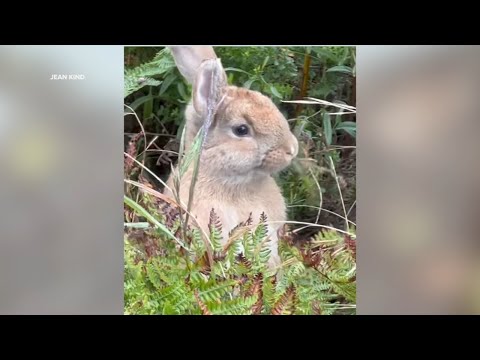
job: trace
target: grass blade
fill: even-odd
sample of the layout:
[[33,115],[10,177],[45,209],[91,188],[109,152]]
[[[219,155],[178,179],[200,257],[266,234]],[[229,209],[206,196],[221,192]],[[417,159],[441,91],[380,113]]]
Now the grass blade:
[[179,240],[172,234],[168,228],[167,228],[157,220],[150,214],[145,209],[130,198],[124,194],[124,203],[135,211],[139,215],[144,217],[158,228],[167,236],[175,241],[184,249],[188,250],[183,243]]

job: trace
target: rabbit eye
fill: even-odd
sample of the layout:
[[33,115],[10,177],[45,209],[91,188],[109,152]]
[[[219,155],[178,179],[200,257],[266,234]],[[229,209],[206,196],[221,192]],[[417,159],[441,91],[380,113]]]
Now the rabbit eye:
[[238,126],[234,126],[233,129],[234,134],[238,136],[245,136],[249,134],[249,130],[248,126],[244,125],[240,125]]

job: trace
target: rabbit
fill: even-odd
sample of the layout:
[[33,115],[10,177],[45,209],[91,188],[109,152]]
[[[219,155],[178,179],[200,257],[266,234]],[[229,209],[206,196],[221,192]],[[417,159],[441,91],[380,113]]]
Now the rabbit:
[[[210,213],[213,207],[222,224],[223,243],[227,242],[229,232],[241,222],[246,221],[251,213],[255,226],[263,212],[267,217],[267,224],[271,221],[276,223],[268,225],[271,253],[268,265],[272,269],[279,268],[281,263],[278,251],[278,236],[277,232],[286,220],[286,205],[280,189],[272,175],[286,168],[298,154],[298,141],[290,130],[287,120],[269,98],[259,92],[228,85],[225,71],[211,46],[175,46],[170,48],[176,65],[182,75],[192,86],[192,98],[185,110],[185,137],[186,151],[203,125],[210,107],[215,111],[212,123],[208,131],[200,158],[198,174],[192,202],[191,213],[196,219],[198,224],[207,234]],[[192,165],[181,178],[179,197],[184,204],[188,203],[189,191],[193,173]],[[173,189],[173,176],[169,177],[167,185]],[[173,196],[168,188],[163,193]],[[215,100],[209,105],[209,96]]]

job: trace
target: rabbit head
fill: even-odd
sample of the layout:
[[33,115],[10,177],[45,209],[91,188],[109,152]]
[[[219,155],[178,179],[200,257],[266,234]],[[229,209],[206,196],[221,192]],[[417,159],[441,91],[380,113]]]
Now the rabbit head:
[[180,72],[192,86],[192,99],[186,110],[186,144],[190,144],[207,119],[209,112],[213,113],[212,122],[208,131],[201,157],[201,172],[224,183],[250,183],[263,176],[268,176],[287,167],[298,153],[298,142],[290,130],[286,119],[270,99],[259,92],[228,85],[226,74],[212,47],[198,46],[191,47],[177,46],[171,48],[176,64]]

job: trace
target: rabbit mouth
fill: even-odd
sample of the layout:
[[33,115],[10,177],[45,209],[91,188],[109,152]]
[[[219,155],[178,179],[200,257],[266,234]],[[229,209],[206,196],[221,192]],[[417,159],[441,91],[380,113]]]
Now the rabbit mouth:
[[263,156],[261,163],[259,167],[262,170],[271,174],[277,173],[289,166],[291,162],[291,158],[287,156],[278,150],[272,150]]
[[263,161],[262,161],[261,165],[255,168],[265,173],[270,174],[274,174],[279,172],[286,168],[288,166],[289,166],[290,162],[285,161],[279,162],[272,162],[267,159]]

